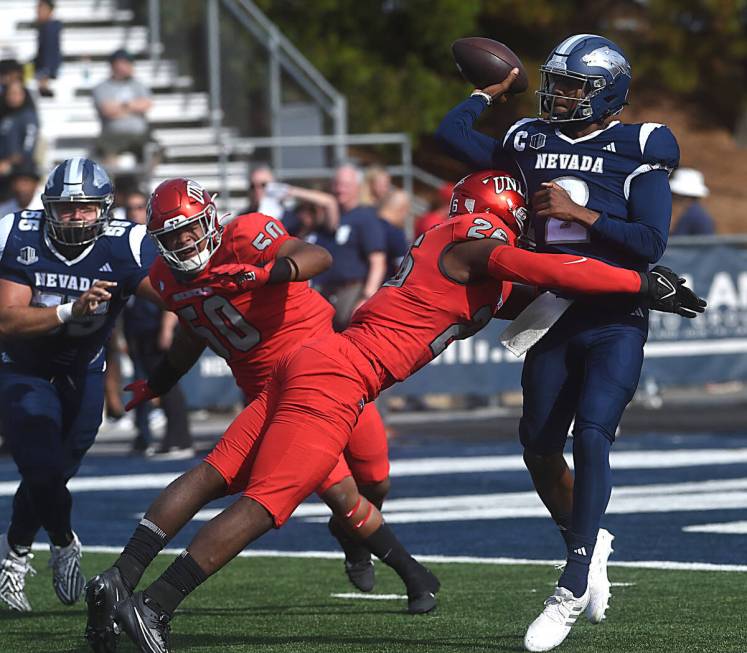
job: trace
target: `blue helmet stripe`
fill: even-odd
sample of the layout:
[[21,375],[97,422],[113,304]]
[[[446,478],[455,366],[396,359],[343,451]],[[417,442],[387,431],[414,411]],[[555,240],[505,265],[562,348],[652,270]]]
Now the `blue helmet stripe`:
[[[63,183],[64,187],[62,192],[62,196],[80,195],[83,194],[83,174],[85,163],[85,159],[77,157],[67,161],[65,166]],[[72,186],[78,188],[70,188]]]

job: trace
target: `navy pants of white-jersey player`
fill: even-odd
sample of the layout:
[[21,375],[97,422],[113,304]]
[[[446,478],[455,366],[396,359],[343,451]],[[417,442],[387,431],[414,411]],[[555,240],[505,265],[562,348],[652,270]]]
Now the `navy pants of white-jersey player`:
[[20,474],[21,482],[14,498],[12,515],[7,533],[9,542],[16,546],[30,546],[40,528],[45,528],[53,545],[62,546],[69,544],[72,531],[71,523],[72,497],[66,486],[68,480],[77,473],[84,455],[94,442],[101,421],[103,406],[103,374],[99,371],[91,371],[73,376],[61,373],[54,376],[34,374],[6,364],[0,366],[0,425]]
[[568,552],[567,565],[557,584],[580,596],[586,591],[588,570],[601,520],[609,501],[612,486],[609,454],[623,411],[634,395],[639,381],[648,329],[647,311],[629,305],[605,305],[577,300],[539,342],[528,351],[523,367],[522,382],[524,401],[520,430],[521,443],[530,453],[542,456],[557,454],[563,451],[571,424],[575,418],[573,433],[573,454],[575,473],[572,510],[564,535]]

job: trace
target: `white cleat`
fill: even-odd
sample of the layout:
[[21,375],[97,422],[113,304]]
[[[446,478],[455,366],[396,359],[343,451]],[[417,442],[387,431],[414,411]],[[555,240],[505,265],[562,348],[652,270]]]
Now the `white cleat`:
[[28,561],[33,558],[33,554],[17,555],[9,546],[6,533],[0,537],[0,600],[13,610],[21,612],[30,612],[32,608],[25,593],[25,582],[27,573],[34,576],[35,572]]
[[524,646],[527,651],[537,652],[548,651],[560,645],[566,638],[577,619],[586,608],[589,601],[589,591],[588,587],[583,597],[577,598],[567,589],[562,587],[556,587],[554,593],[545,602],[545,607],[542,613],[530,624],[524,639]]
[[589,570],[588,583],[590,598],[585,613],[588,620],[596,625],[605,619],[605,613],[608,608],[611,595],[610,584],[607,573],[607,561],[613,550],[612,543],[614,536],[608,531],[604,529],[599,529],[595,546]]
[[53,587],[60,601],[66,605],[71,605],[78,601],[84,590],[86,580],[81,571],[80,565],[82,554],[80,541],[74,532],[72,543],[64,547],[58,547],[50,544],[51,555],[49,565],[53,571]]

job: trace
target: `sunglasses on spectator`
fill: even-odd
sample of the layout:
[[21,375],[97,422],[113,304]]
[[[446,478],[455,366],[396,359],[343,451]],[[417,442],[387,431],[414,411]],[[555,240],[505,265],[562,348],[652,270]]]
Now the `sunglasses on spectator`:
[[250,189],[265,188],[269,182],[264,181],[266,182],[250,182],[249,187]]
[[147,205],[144,203],[139,203],[141,204],[137,204],[127,205],[126,208],[127,211],[144,210],[145,210]]

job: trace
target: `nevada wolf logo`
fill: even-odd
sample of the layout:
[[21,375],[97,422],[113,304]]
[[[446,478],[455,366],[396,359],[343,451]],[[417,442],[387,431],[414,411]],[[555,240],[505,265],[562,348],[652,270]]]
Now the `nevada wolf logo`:
[[39,260],[39,259],[34,248],[29,246],[21,248],[19,256],[17,256],[17,261],[24,265],[31,265]]
[[583,56],[582,60],[587,66],[604,68],[610,72],[614,78],[621,74],[631,77],[631,69],[629,64],[622,54],[606,46],[602,46]]

